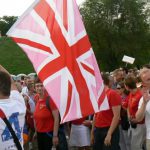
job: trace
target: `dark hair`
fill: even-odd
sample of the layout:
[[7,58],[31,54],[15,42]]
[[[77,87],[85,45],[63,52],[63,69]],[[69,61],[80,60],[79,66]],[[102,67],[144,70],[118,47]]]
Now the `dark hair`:
[[24,80],[24,76],[21,76],[21,80]]
[[124,89],[125,88],[124,83],[124,81],[121,81],[117,83],[117,86]]
[[127,91],[124,85],[125,84],[124,81],[120,81],[117,85],[118,86],[119,85],[122,90],[123,88],[123,92],[125,95],[129,95],[129,91]]
[[123,71],[127,74],[128,74],[128,68],[127,67],[123,67]]
[[102,78],[105,86],[106,84],[108,86],[110,82],[109,74],[105,73],[102,74]]
[[134,76],[130,75],[129,75],[125,78],[125,82],[124,80],[126,86],[130,89],[135,89],[136,87],[137,80]]
[[11,84],[11,78],[8,73],[0,71],[0,93],[4,96],[10,96]]
[[139,75],[136,77],[137,83],[142,82],[141,77]]
[[39,83],[41,83],[41,80],[37,77],[35,80],[34,84]]

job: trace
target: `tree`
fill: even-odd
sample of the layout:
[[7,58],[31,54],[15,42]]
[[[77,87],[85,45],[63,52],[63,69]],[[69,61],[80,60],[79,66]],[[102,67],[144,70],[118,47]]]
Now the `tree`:
[[147,22],[147,18],[148,16],[144,13],[143,8],[144,10],[144,4],[138,1],[134,0],[87,0],[80,9],[88,33],[99,64],[103,70],[108,70],[110,71],[124,64],[122,64],[121,60],[124,54],[131,56],[136,58],[135,65],[138,66],[142,65],[143,63],[147,63],[149,60],[148,56],[144,54],[149,52],[150,44],[149,40],[150,40],[149,24]]
[[0,30],[3,37],[4,35],[5,37],[6,33],[15,22],[17,19],[17,17],[15,16],[2,16],[4,17],[0,18]]

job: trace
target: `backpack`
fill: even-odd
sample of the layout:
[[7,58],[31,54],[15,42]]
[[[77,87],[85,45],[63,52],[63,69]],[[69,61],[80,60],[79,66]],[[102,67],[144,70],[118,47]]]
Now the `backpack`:
[[51,96],[47,96],[46,101],[46,106],[49,111],[51,111],[50,104],[49,102],[51,98],[49,97]]

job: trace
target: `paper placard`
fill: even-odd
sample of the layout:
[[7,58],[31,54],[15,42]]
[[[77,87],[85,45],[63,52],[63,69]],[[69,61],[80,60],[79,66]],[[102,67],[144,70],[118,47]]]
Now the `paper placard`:
[[130,64],[133,64],[135,60],[135,58],[124,55],[122,61]]

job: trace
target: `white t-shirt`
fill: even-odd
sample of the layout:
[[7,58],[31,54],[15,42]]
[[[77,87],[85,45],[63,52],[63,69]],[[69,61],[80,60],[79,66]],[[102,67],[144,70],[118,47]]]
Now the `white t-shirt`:
[[[146,138],[149,139],[150,139],[150,102],[149,100],[146,106],[145,114],[145,118],[146,132]],[[140,100],[139,105],[139,109],[142,105],[143,101],[143,96]]]
[[[2,109],[6,116],[13,128],[18,138],[21,143],[21,144],[23,148],[23,129],[25,121],[25,118],[26,108],[24,100],[22,96],[19,92],[14,90],[15,91],[11,91],[11,94],[9,99],[0,99],[0,108]],[[0,119],[0,150],[17,150],[17,149],[14,142],[12,137],[11,134],[6,126],[6,125],[2,119]]]
[[30,108],[32,113],[34,113],[35,107],[35,103],[32,98],[29,98],[29,102]]
[[27,86],[24,86],[22,89],[21,94],[29,95],[28,94],[28,90]]

